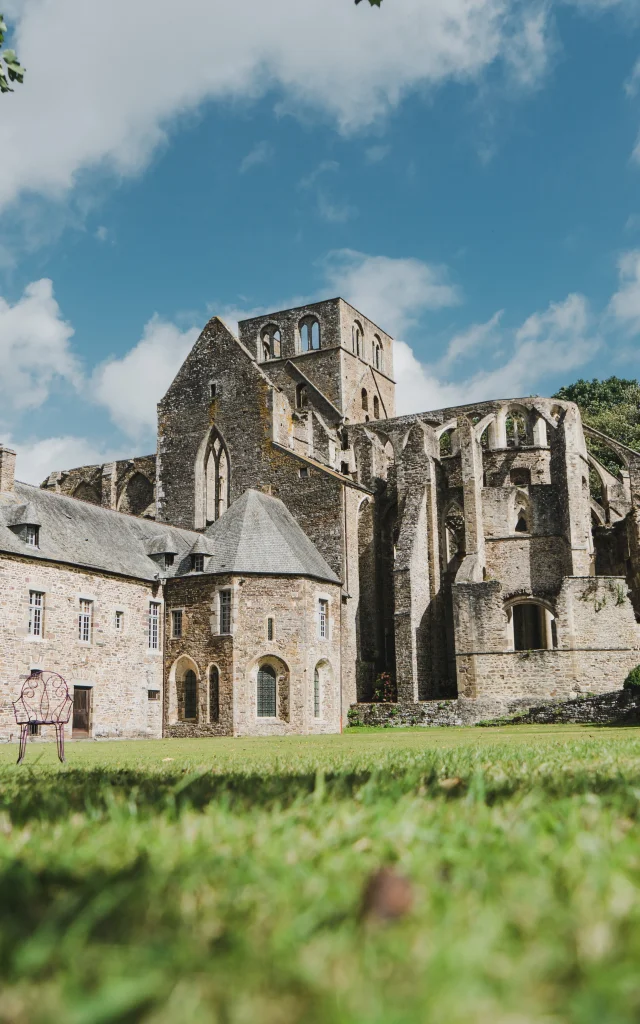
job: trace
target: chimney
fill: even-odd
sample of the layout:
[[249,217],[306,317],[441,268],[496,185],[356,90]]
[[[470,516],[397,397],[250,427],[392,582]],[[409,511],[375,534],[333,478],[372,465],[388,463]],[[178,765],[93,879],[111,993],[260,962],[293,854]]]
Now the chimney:
[[14,451],[7,447],[0,445],[0,492],[10,491],[14,490],[16,454]]

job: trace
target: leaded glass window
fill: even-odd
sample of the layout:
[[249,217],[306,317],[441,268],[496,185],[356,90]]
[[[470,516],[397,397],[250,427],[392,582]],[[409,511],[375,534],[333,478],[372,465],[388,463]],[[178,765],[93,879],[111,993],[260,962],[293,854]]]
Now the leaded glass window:
[[209,716],[211,724],[219,722],[219,671],[216,666],[212,666],[210,670],[209,681]]
[[257,713],[258,717],[276,717],[276,672],[271,666],[267,665],[260,668],[258,673],[257,688]]
[[195,720],[197,717],[197,680],[194,670],[188,670],[185,675],[184,684],[184,716],[185,720]]

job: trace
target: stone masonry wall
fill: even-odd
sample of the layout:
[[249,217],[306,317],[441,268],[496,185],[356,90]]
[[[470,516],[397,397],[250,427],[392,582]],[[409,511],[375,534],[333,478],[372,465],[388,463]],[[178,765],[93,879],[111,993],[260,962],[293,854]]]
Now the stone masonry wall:
[[[302,578],[249,576],[215,578],[198,576],[172,581],[167,600],[167,652],[165,662],[166,694],[165,698],[166,734],[172,736],[219,735],[274,735],[337,732],[340,728],[340,587]],[[264,661],[274,666],[280,681],[278,720],[256,717],[256,687],[258,666]],[[195,670],[198,681],[198,719],[194,722],[181,720],[180,680],[187,665]],[[218,590],[231,587],[233,594],[232,636],[217,635]],[[210,666],[217,665],[220,675],[220,722],[212,724],[207,702]],[[322,597],[329,601],[329,638],[321,639],[318,634],[318,600]],[[183,608],[183,636],[179,641],[170,637],[171,610]],[[314,669],[320,664],[321,710],[319,718],[314,717],[313,694]],[[274,619],[274,639],[268,640],[267,619]]]
[[[92,711],[90,732],[94,738],[121,737],[160,737],[162,730],[162,700],[149,700],[148,690],[154,691],[160,698],[162,687],[162,650],[150,651],[148,643],[149,600],[162,601],[160,589],[150,584],[41,561],[0,556],[0,608],[3,628],[0,632],[0,739],[15,740],[17,733],[12,703],[19,696],[23,680],[33,667],[54,670],[65,678],[72,693],[74,685],[91,687]],[[28,636],[29,590],[44,592],[44,637],[40,639]],[[93,628],[91,641],[88,645],[78,639],[79,597],[93,599]],[[122,633],[115,630],[115,610],[125,613]],[[43,736],[53,739],[53,729],[43,728]],[[71,738],[71,720],[65,733]]]

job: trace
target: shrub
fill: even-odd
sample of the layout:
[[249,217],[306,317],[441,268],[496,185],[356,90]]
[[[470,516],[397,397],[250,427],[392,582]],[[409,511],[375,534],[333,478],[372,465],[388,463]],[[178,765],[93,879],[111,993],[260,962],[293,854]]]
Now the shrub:
[[397,687],[395,681],[390,673],[384,672],[377,676],[374,686],[374,690],[373,701],[383,703],[393,703],[397,702]]
[[624,682],[623,687],[624,690],[635,690],[640,689],[640,664],[630,671]]

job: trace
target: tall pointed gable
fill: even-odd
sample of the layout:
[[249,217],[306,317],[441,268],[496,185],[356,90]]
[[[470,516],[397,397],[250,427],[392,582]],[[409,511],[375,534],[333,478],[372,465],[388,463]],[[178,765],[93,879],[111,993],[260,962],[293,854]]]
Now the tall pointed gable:
[[207,568],[207,572],[303,576],[325,580],[334,584],[340,582],[320,553],[295,520],[281,500],[249,488],[218,521],[211,525],[206,532],[214,551]]

